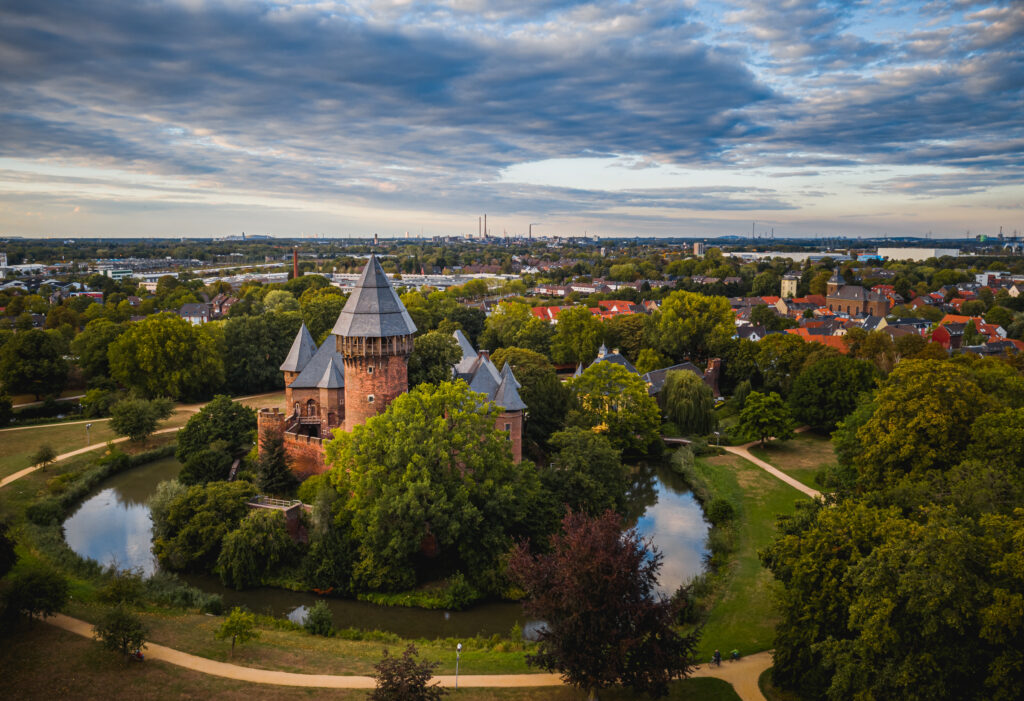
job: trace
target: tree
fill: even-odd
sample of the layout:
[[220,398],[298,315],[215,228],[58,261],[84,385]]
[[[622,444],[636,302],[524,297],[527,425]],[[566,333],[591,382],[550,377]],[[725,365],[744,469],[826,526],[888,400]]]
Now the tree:
[[519,394],[528,408],[524,429],[524,437],[530,444],[542,448],[546,445],[550,435],[564,426],[569,396],[568,388],[558,379],[553,365],[540,353],[522,348],[511,347],[497,350],[491,359],[499,369],[508,363],[520,385]]
[[809,284],[809,294],[823,296],[827,293],[827,284],[833,273],[828,270],[821,270],[813,276]]
[[592,361],[596,356],[604,334],[602,323],[586,306],[576,306],[559,311],[557,322],[551,348],[552,357],[555,362],[575,364]]
[[756,275],[752,281],[751,290],[751,294],[758,297],[778,295],[780,290],[781,279],[777,273],[767,270]]
[[168,418],[172,413],[174,406],[172,402],[165,398],[157,398],[149,400],[133,397],[129,397],[113,404],[110,409],[111,416],[109,424],[112,430],[119,435],[126,436],[133,441],[142,441],[155,431],[159,421]]
[[[815,346],[792,334],[772,334],[755,344],[751,344],[755,363],[762,380],[764,389],[778,392],[784,396],[788,396],[792,384],[798,376],[811,353],[816,350]],[[751,346],[742,346],[743,349]]]
[[212,482],[208,484],[192,486],[183,494],[176,497],[168,504],[162,521],[154,520],[154,532],[163,534],[154,537],[153,549],[162,565],[173,570],[211,571],[217,561],[224,536],[236,528],[240,522],[250,511],[248,501],[256,494],[253,486],[246,481],[230,482]]
[[233,460],[231,454],[227,452],[227,446],[225,442],[219,440],[214,442],[208,447],[193,453],[187,459],[178,476],[178,481],[187,486],[205,484],[212,482],[228,480]]
[[659,398],[663,405],[666,417],[676,425],[682,433],[689,435],[705,435],[713,431],[718,422],[714,413],[715,401],[711,388],[703,382],[703,378],[687,370],[669,371]]
[[30,458],[31,465],[36,466],[45,471],[46,467],[54,462],[57,456],[56,451],[50,443],[43,443]]
[[261,584],[265,576],[294,559],[297,550],[286,528],[284,516],[282,512],[259,509],[251,512],[241,520],[239,527],[225,535],[217,562],[217,568],[223,583],[236,589],[242,589]]
[[878,372],[869,362],[835,354],[828,354],[805,367],[797,377],[789,397],[789,403],[796,418],[818,430],[830,431],[855,408],[859,395],[872,389]]
[[791,411],[778,394],[773,391],[767,395],[752,391],[747,398],[741,413],[737,426],[740,431],[751,438],[760,440],[762,447],[768,438],[773,437],[779,440],[785,440],[793,437],[793,421]]
[[44,395],[55,395],[60,393],[66,383],[68,368],[57,340],[45,331],[32,328],[15,333],[0,349],[0,379],[6,392],[32,394],[38,399]]
[[418,661],[415,645],[410,643],[400,658],[391,656],[385,647],[381,661],[374,666],[375,671],[376,687],[370,698],[374,701],[437,701],[449,692],[438,684],[429,685],[433,672],[440,664],[440,662]]
[[265,430],[261,436],[260,451],[256,466],[257,478],[257,485],[263,493],[278,496],[285,496],[293,493],[298,484],[298,480],[291,469],[287,453],[284,446],[284,436],[277,431]]
[[710,296],[682,291],[672,293],[664,299],[659,310],[652,315],[648,338],[652,347],[677,362],[687,359],[706,360],[717,345],[734,335],[734,317],[728,301],[725,297]]
[[108,358],[114,379],[145,396],[169,396],[175,399],[189,399],[207,396],[221,386],[224,379],[223,354],[221,350],[221,339],[215,331],[206,328],[214,325],[195,326],[173,313],[161,313],[131,325],[109,348]]
[[231,654],[232,658],[236,642],[242,644],[260,638],[260,633],[255,628],[256,622],[254,614],[235,606],[218,629],[215,635],[216,639],[220,640],[231,639]]
[[105,649],[115,652],[121,652],[127,658],[134,652],[145,648],[145,642],[150,632],[139,617],[128,609],[124,604],[119,603],[103,615],[94,628],[94,637],[102,643]]
[[550,494],[561,513],[566,509],[596,516],[610,509],[621,513],[625,509],[628,484],[627,471],[621,460],[621,453],[614,448],[607,437],[578,427],[573,427],[551,435],[551,467],[542,472],[542,481],[545,493]]
[[[604,322],[607,347],[620,349],[628,358],[639,361],[640,355],[646,347],[645,331],[647,318],[645,314],[620,314],[612,317]],[[664,367],[670,363],[658,367]]]
[[38,562],[29,562],[20,564],[7,578],[4,594],[7,615],[19,615],[37,617],[49,617],[60,611],[66,604],[70,597],[70,588],[67,579],[61,574],[49,566]]
[[436,331],[432,331],[415,338],[414,348],[408,360],[408,377],[410,386],[426,383],[435,384],[452,379],[452,367],[463,357],[458,343],[452,335]]
[[528,513],[539,493],[539,477],[531,463],[513,464],[506,434],[494,428],[499,410],[462,382],[420,385],[395,399],[385,411],[348,433],[339,433],[325,446],[333,486],[344,501],[342,510],[350,522],[349,532],[357,544],[353,576],[361,588],[402,590],[417,582],[416,559],[425,550],[465,574],[478,586],[496,586],[497,561],[516,538],[530,533]]
[[299,303],[291,292],[284,290],[271,290],[264,296],[263,300],[264,310],[272,312],[282,312],[299,311]]
[[72,341],[71,350],[77,357],[77,363],[82,369],[87,378],[102,377],[107,377],[111,375],[108,357],[108,348],[128,327],[124,324],[116,323],[104,318],[100,318],[89,322],[82,331]]
[[10,523],[3,519],[0,519],[0,580],[8,574],[14,566],[17,560],[16,543],[10,531]]
[[283,387],[283,377],[279,369],[302,322],[301,316],[297,312],[268,313],[256,316],[233,316],[223,323],[225,354],[224,358],[225,374],[225,388],[233,394],[249,394],[276,389]]
[[881,384],[875,399],[876,408],[871,417],[857,432],[858,450],[853,460],[857,466],[862,484],[875,486],[898,478],[907,472],[917,476],[929,470],[944,470],[960,462],[970,439],[970,427],[976,418],[991,407],[993,402],[974,381],[968,370],[947,361],[923,360],[908,360],[900,363]]
[[333,630],[333,619],[331,610],[326,601],[320,599],[313,606],[308,608],[303,623],[303,628],[311,634],[325,637],[330,636]]
[[655,350],[650,348],[643,348],[638,354],[635,366],[638,372],[642,374],[668,367],[672,365],[672,360]]
[[498,306],[496,310],[487,318],[484,329],[479,338],[479,342],[481,346],[493,351],[501,347],[515,346],[517,334],[533,317],[528,306],[520,302],[508,301],[503,301]]
[[475,348],[479,336],[483,332],[487,318],[486,313],[482,310],[477,308],[460,305],[456,305],[452,310],[447,313],[446,319],[458,323],[470,342]]
[[614,363],[599,362],[592,365],[569,383],[570,393],[570,411],[567,421],[568,425],[580,426],[607,435],[615,448],[627,452],[642,452],[659,440],[660,412],[654,399],[649,396],[646,384],[639,376]]
[[536,653],[527,655],[528,664],[561,673],[564,681],[587,691],[593,699],[599,690],[619,683],[656,697],[666,695],[668,681],[688,676],[697,635],[682,636],[674,629],[675,606],[655,593],[662,555],[638,536],[634,528],[622,533],[620,517],[610,510],[596,520],[574,512],[563,517],[563,532],[552,537],[552,552],[533,557],[524,543],[518,546],[509,560],[509,573],[526,593],[524,608],[528,616],[546,621],[541,630]]
[[314,339],[320,342],[331,332],[349,296],[340,291],[337,287],[329,286],[323,288],[306,290],[299,300],[299,309],[302,318]]
[[993,306],[985,313],[984,318],[986,323],[998,325],[1006,329],[1014,322],[1014,315],[1011,310],[1003,306]]
[[218,395],[198,412],[190,418],[177,437],[176,458],[185,463],[191,455],[207,448],[215,441],[224,441],[227,446],[227,452],[233,456],[243,455],[251,450],[257,426],[255,410],[233,401],[225,395]]

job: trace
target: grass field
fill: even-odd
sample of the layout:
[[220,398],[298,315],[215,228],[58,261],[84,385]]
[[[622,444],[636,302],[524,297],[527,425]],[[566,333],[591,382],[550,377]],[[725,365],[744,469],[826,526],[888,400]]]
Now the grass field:
[[[141,663],[125,663],[120,656],[103,650],[97,643],[38,621],[24,621],[8,634],[12,637],[0,639],[0,666],[4,671],[4,697],[16,699],[96,699],[104,701],[113,698],[151,699],[206,699],[211,698],[246,701],[250,699],[366,699],[369,692],[357,690],[306,689],[245,683],[202,674],[152,660]],[[547,687],[535,689],[461,689],[450,696],[471,701],[523,701],[533,699],[572,701],[585,698],[584,693],[568,688]],[[739,701],[730,684],[717,679],[701,678],[674,683],[667,698],[677,701]],[[617,690],[608,690],[600,695],[606,701],[648,698]],[[18,644],[4,644],[15,640]]]
[[835,463],[836,459],[832,444],[827,436],[808,431],[796,435],[794,439],[788,441],[770,442],[763,448],[754,445],[750,449],[751,453],[806,485],[817,488],[815,478],[822,467]]
[[700,659],[707,659],[716,647],[725,654],[735,648],[745,655],[771,649],[776,619],[771,605],[770,588],[773,576],[759,564],[758,551],[774,539],[776,515],[792,513],[796,502],[806,498],[801,493],[733,454],[696,460],[696,474],[709,485],[715,495],[729,500],[736,510],[737,542],[725,575],[725,581],[711,610],[700,644]]
[[[89,444],[99,444],[119,437],[109,428],[109,419],[95,419],[88,421],[93,425],[88,434],[88,444],[85,423],[64,423],[46,424],[24,428],[0,430],[0,479],[31,466],[31,456],[43,445],[48,443],[60,454],[73,451]],[[183,405],[178,407],[168,419],[160,423],[158,430],[183,426],[197,409],[199,405]],[[284,405],[284,392],[276,393],[245,400],[243,404],[257,409]]]

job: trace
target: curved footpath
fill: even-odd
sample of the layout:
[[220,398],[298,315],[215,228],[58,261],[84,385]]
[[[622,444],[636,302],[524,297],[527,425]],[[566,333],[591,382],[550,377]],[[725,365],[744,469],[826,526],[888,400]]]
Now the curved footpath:
[[[103,448],[110,444],[117,444],[130,440],[126,437],[115,439],[94,444],[56,456],[54,463],[79,455]],[[37,465],[16,472],[0,480],[0,488],[4,487],[13,482],[41,468]],[[1,430],[8,431],[36,429],[84,423],[89,423],[89,419],[84,421],[66,422],[51,424],[41,424],[34,426],[17,427]],[[185,411],[198,412],[206,403],[183,405],[177,408]],[[183,427],[177,426],[156,431],[150,435],[155,435],[178,431]],[[273,392],[236,398],[234,401],[242,401],[270,395],[275,393]],[[94,421],[104,421],[108,418],[101,418]]]
[[721,449],[735,455],[744,458],[772,475],[782,481],[797,489],[812,498],[818,498],[822,496],[820,492],[810,487],[795,479],[761,459],[755,456],[749,451],[749,447],[758,443],[757,441],[740,446],[721,446]]
[[[246,667],[207,659],[154,643],[147,643],[146,654],[149,659],[159,660],[194,671],[239,681],[282,686],[320,688],[369,689],[375,688],[374,677],[363,676],[303,674]],[[717,677],[731,684],[743,701],[765,701],[757,683],[760,674],[772,664],[770,652],[762,652],[734,662],[726,662],[716,669],[704,664],[694,671],[692,677]],[[463,687],[545,687],[563,685],[558,674],[504,674],[500,675],[459,675],[459,685]],[[83,637],[93,639],[93,625],[60,613],[44,621]],[[447,688],[455,685],[454,675],[442,675],[432,678]]]

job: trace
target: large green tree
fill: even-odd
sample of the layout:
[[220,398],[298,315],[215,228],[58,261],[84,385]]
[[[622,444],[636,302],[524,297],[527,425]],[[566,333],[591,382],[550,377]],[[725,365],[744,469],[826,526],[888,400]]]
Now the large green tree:
[[71,350],[77,357],[77,363],[82,369],[87,378],[102,377],[109,377],[111,373],[108,358],[108,348],[127,328],[126,324],[112,322],[107,319],[101,318],[89,322],[82,331],[72,341]]
[[655,400],[649,395],[647,386],[640,376],[630,372],[620,365],[608,362],[596,362],[569,383],[570,393],[570,411],[566,423],[606,434],[615,447],[626,452],[644,452],[659,440],[660,411]]
[[236,589],[243,589],[261,584],[265,576],[292,562],[297,554],[297,548],[287,531],[284,516],[281,512],[259,509],[253,511],[241,520],[238,528],[225,535],[217,562],[217,569],[223,583]]
[[337,287],[329,286],[317,289],[310,289],[303,293],[299,301],[299,308],[302,318],[314,339],[319,343],[331,332],[349,296],[340,291]]
[[703,378],[688,370],[670,371],[666,377],[664,386],[659,396],[659,400],[662,404],[666,417],[676,425],[685,435],[705,435],[714,430],[717,420],[714,413],[715,399],[711,388],[704,382]]
[[555,362],[576,364],[590,362],[595,358],[604,336],[604,330],[600,319],[594,316],[586,306],[575,306],[564,310],[558,314],[551,349],[552,358]]
[[225,387],[233,394],[244,395],[277,389],[283,387],[283,376],[279,368],[287,354],[301,323],[301,318],[297,312],[267,313],[257,316],[238,316],[229,318],[223,325],[224,345]]
[[233,401],[225,395],[218,395],[198,412],[191,417],[177,436],[176,458],[184,463],[195,453],[209,448],[214,441],[223,441],[226,445],[225,451],[235,457],[246,454],[253,445],[257,424],[255,411],[247,406]]
[[830,431],[855,408],[860,394],[871,390],[878,375],[876,368],[869,362],[835,354],[828,354],[818,358],[802,370],[794,382],[788,399],[796,419],[819,430]]
[[647,336],[652,346],[678,363],[686,359],[706,360],[717,346],[734,335],[734,315],[726,298],[681,291],[676,291],[667,296],[662,302],[660,309],[652,315]]
[[256,493],[253,485],[244,481],[230,482],[212,482],[208,484],[192,486],[183,494],[176,496],[167,504],[160,521],[154,520],[154,532],[162,534],[154,538],[153,549],[162,565],[174,570],[211,571],[216,563],[224,536],[237,527],[239,523],[249,512],[250,508],[247,503]]
[[109,425],[113,431],[119,435],[126,436],[133,441],[140,441],[145,439],[155,431],[160,421],[169,417],[174,409],[173,401],[160,397],[150,400],[134,397],[130,397],[114,403],[110,408],[111,416]]
[[614,448],[606,436],[578,427],[573,427],[552,435],[550,441],[551,449],[550,466],[542,471],[542,480],[547,494],[553,499],[558,513],[563,513],[565,509],[597,516],[609,509],[622,513],[625,507],[628,486],[627,471],[621,460],[621,453]]
[[224,364],[222,358],[222,337],[206,327],[210,325],[195,326],[175,314],[163,313],[148,318],[131,326],[110,346],[108,358],[114,379],[146,396],[169,396],[175,399],[194,399],[211,395],[224,382]]
[[539,476],[531,463],[513,464],[505,433],[494,428],[499,410],[461,382],[418,386],[394,400],[384,412],[348,433],[340,433],[325,446],[332,482],[343,499],[352,537],[358,544],[354,576],[359,587],[371,589],[406,589],[417,582],[416,560],[427,552],[453,570],[462,570],[478,587],[496,588],[498,560],[515,539],[530,532],[529,512],[539,495]]
[[463,357],[458,343],[452,335],[436,331],[432,331],[415,338],[413,351],[409,357],[408,368],[409,385],[413,386],[423,383],[435,384],[452,379],[452,367]]
[[751,392],[746,399],[737,426],[739,430],[750,438],[760,441],[763,447],[767,439],[773,437],[778,440],[785,440],[793,437],[793,420],[791,410],[777,393],[762,394],[757,392]]
[[34,395],[37,399],[44,395],[59,394],[66,383],[68,370],[67,364],[63,357],[59,343],[50,333],[37,329],[16,332],[0,349],[0,379],[6,392],[13,394],[22,393]]
[[481,346],[493,351],[501,347],[516,346],[517,336],[525,325],[533,318],[529,306],[520,302],[510,301],[502,301],[486,321],[484,329],[479,338],[479,342]]

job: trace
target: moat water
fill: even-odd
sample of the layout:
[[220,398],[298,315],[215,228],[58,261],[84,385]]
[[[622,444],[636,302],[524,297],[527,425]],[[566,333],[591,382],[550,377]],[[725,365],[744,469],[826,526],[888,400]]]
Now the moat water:
[[[171,457],[144,465],[108,479],[81,503],[64,524],[65,539],[72,550],[81,556],[121,568],[139,568],[148,576],[159,568],[152,550],[152,527],[147,502],[159,482],[176,477],[181,465]],[[683,481],[664,465],[637,467],[631,491],[629,515],[642,537],[650,538],[663,555],[659,588],[666,596],[704,569],[708,526],[700,506]],[[337,628],[377,629],[412,638],[463,637],[507,632],[517,622],[529,629],[519,603],[483,603],[465,611],[451,612],[380,606],[350,600],[327,598]],[[312,594],[271,588],[237,591],[223,586],[215,576],[186,576],[187,581],[204,590],[221,594],[227,606],[245,606],[254,611],[300,621],[306,608],[321,598]]]

